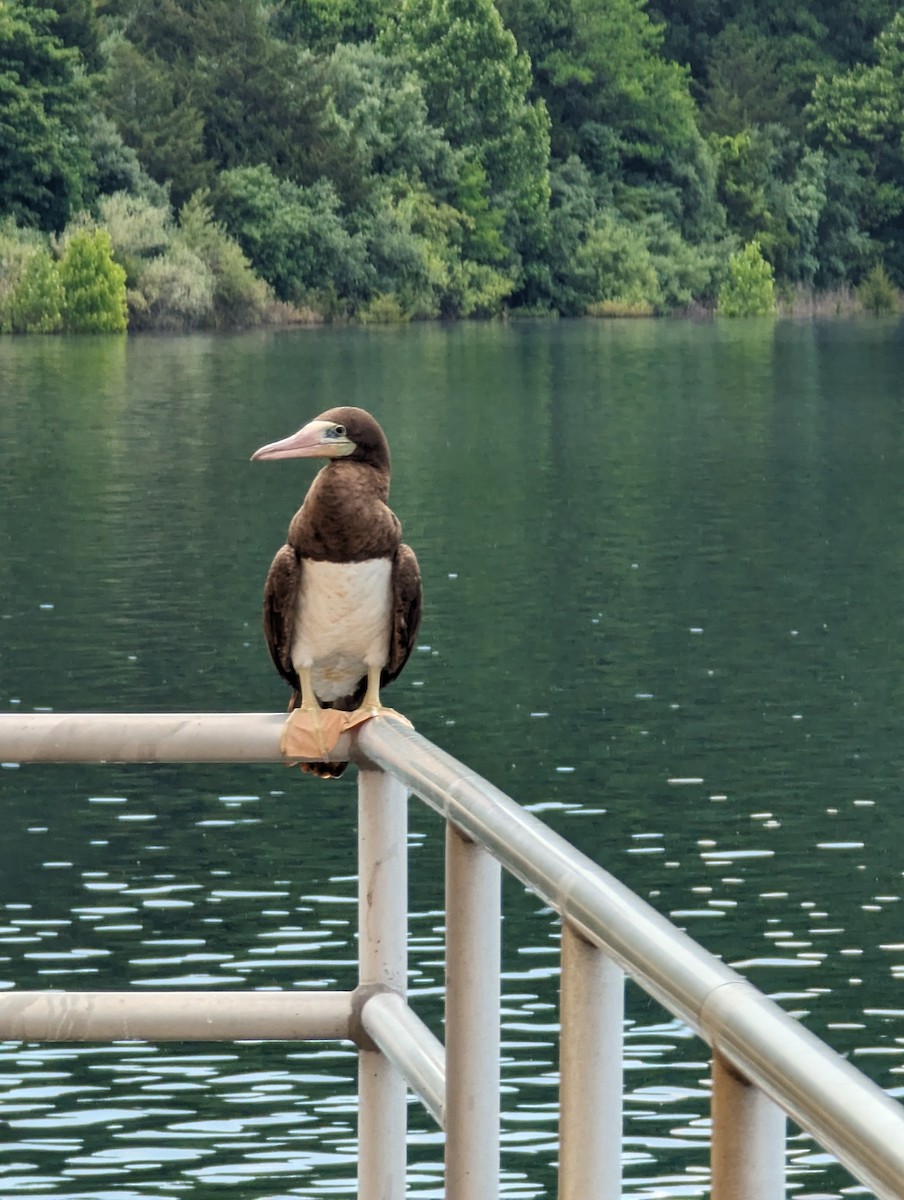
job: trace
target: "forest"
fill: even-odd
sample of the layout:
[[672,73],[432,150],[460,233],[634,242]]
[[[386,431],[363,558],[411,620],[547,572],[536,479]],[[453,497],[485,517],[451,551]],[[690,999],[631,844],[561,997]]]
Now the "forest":
[[794,311],[894,310],[904,281],[904,10],[889,0],[412,0],[0,0],[0,332],[179,330],[312,320],[402,321],[427,318],[772,312],[777,304]]

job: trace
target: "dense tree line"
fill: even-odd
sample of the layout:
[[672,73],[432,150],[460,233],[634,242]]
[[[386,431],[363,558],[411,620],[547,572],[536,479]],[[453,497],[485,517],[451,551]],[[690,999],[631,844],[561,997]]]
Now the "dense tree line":
[[[121,328],[125,301],[131,328],[248,324],[304,307],[326,316],[378,320],[523,312],[657,313],[716,303],[723,286],[733,290],[721,311],[744,310],[742,280],[757,281],[756,310],[771,306],[773,292],[854,288],[867,278],[874,297],[904,285],[904,10],[887,0],[539,0],[6,0],[0,4],[0,329]],[[104,280],[92,318],[66,282],[73,255],[91,258]]]

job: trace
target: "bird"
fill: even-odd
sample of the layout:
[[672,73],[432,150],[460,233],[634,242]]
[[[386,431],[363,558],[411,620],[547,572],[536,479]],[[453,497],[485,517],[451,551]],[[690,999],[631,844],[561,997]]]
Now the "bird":
[[293,689],[289,710],[300,709],[312,723],[317,751],[324,759],[300,764],[303,770],[327,779],[340,776],[348,763],[330,763],[323,711],[333,709],[362,718],[385,712],[379,690],[399,676],[414,648],[422,614],[422,584],[416,553],[401,540],[401,523],[388,505],[391,465],[388,441],[376,418],[362,408],[343,406],[327,410],[284,439],[264,445],[253,453],[251,462],[310,457],[326,459],[289,526],[287,540],[274,557],[264,586],[263,623],[269,653],[277,670]]

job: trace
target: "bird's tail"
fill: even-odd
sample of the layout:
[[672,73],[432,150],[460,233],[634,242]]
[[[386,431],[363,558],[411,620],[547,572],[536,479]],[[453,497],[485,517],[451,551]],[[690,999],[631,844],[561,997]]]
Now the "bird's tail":
[[348,762],[302,762],[298,764],[302,771],[324,779],[334,779],[340,777],[344,772],[348,766]]

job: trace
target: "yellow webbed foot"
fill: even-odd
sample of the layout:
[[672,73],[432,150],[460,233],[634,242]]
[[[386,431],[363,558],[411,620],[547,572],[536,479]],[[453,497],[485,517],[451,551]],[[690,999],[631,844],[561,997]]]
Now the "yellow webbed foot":
[[323,767],[310,772],[326,777],[338,776],[347,764],[343,762],[329,762],[331,755],[344,733],[376,716],[389,716],[412,728],[412,724],[403,714],[381,705],[366,705],[352,712],[343,712],[332,709],[317,709],[299,708],[291,712],[284,726],[280,741],[280,750],[285,758],[299,763],[303,770]]
[[296,760],[302,759],[326,764],[345,730],[344,723],[349,714],[327,709],[301,707],[291,712],[284,726],[280,741],[280,749],[284,757]]

